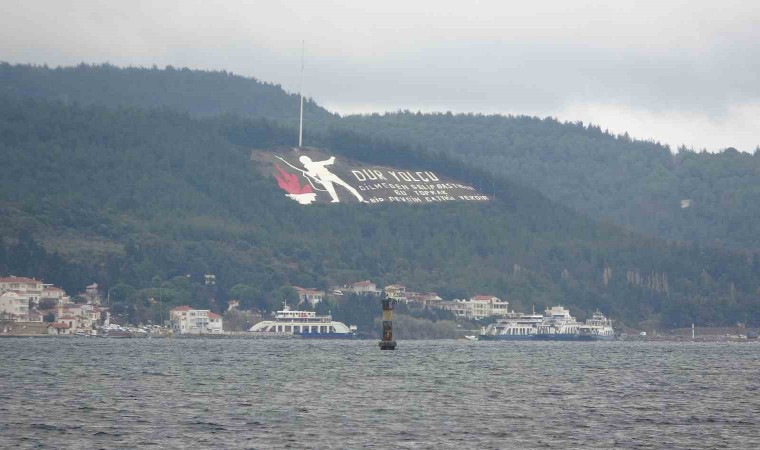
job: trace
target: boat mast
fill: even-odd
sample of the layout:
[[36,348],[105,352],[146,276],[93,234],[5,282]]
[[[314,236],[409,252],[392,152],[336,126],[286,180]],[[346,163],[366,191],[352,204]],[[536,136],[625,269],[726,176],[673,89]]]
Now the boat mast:
[[298,144],[299,148],[302,147],[302,142],[303,120],[303,109],[304,105],[303,94],[304,70],[304,61],[305,41],[302,41],[302,59],[301,76],[300,99],[300,110],[299,133],[299,137]]

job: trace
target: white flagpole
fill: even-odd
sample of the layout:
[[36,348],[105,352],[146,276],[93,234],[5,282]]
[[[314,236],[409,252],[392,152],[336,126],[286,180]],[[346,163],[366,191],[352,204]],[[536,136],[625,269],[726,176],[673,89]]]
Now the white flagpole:
[[302,147],[302,142],[303,120],[303,108],[304,104],[303,97],[304,68],[304,59],[305,41],[302,41],[302,58],[301,77],[300,100],[300,110],[299,133],[299,145],[298,143],[299,148]]

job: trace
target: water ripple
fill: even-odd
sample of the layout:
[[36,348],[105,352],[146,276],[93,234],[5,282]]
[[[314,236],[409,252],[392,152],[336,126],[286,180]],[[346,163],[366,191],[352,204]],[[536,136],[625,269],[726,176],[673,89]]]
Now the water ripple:
[[758,344],[730,345],[719,343],[525,343],[450,341],[401,342],[397,352],[380,352],[372,341],[343,342],[208,340],[1,339],[0,347],[3,369],[0,373],[0,448],[207,448],[700,448],[750,448],[760,445]]

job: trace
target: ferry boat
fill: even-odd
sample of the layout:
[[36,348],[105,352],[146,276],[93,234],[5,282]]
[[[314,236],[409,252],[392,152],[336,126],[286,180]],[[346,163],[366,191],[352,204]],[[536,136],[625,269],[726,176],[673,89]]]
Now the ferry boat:
[[542,340],[578,340],[578,334],[579,324],[574,317],[570,315],[569,311],[561,306],[556,306],[546,309],[542,322],[538,326],[537,332],[533,339]]
[[484,328],[478,338],[478,340],[490,341],[499,340],[529,340],[534,338],[538,331],[538,327],[543,321],[544,317],[540,314],[536,314],[534,309],[533,314],[519,314],[511,313],[515,316],[500,319]]
[[318,316],[312,311],[291,310],[285,303],[283,310],[277,311],[273,320],[262,321],[254,325],[249,331],[253,333],[259,333],[263,336],[298,336],[302,338],[331,339],[356,339],[356,326],[346,326],[343,322],[333,321],[331,315]]
[[578,327],[578,340],[615,340],[615,333],[610,320],[604,316],[598,309],[592,316],[592,318],[586,320],[586,322]]

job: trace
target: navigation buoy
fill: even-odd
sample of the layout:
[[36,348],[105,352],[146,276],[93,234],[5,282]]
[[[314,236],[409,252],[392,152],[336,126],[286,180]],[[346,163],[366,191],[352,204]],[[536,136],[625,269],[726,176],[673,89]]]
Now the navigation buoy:
[[393,311],[393,307],[397,301],[396,299],[391,299],[384,295],[381,301],[382,302],[383,318],[382,327],[383,325],[383,338],[379,343],[380,350],[395,350],[397,344],[393,337],[392,327]]

